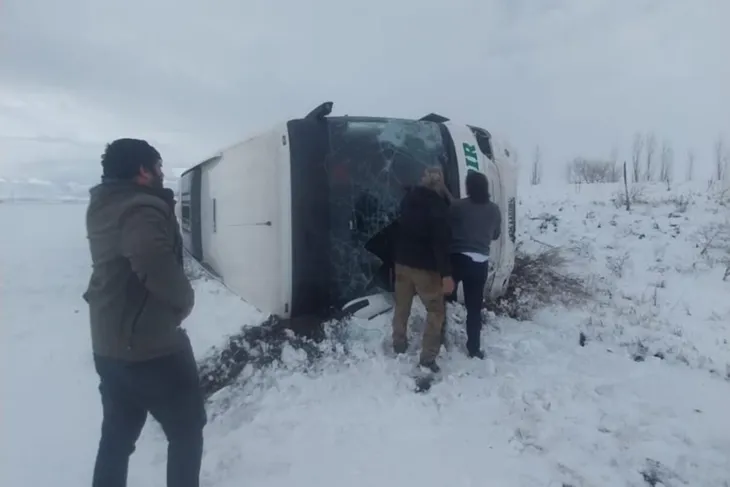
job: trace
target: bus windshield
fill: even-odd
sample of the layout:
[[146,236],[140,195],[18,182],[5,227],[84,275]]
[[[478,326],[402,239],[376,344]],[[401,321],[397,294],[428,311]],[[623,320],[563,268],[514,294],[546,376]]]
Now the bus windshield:
[[341,304],[353,299],[385,289],[390,290],[389,264],[364,248],[371,238],[387,227],[397,216],[400,202],[410,186],[417,185],[426,167],[442,167],[446,176],[447,185],[453,190],[456,163],[450,155],[448,133],[435,122],[394,119],[333,117],[328,119],[329,133],[329,148],[325,163],[329,189],[331,268],[330,294],[334,301]]

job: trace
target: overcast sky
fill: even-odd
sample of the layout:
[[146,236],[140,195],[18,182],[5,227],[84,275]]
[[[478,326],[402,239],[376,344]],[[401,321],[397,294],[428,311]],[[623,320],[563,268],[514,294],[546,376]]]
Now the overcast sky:
[[216,151],[278,121],[299,117],[324,100],[335,101],[335,114],[417,117],[434,111],[507,137],[519,150],[521,160],[529,160],[536,144],[540,144],[546,169],[562,170],[564,161],[575,156],[608,157],[615,146],[621,158],[628,157],[634,131],[653,131],[672,142],[680,163],[690,146],[708,166],[714,140],[723,132],[730,144],[730,0],[381,0],[362,2],[337,0],[0,0],[0,177],[32,176],[57,179],[94,180],[99,176],[99,157],[107,141],[126,136],[146,138],[158,146],[168,168],[190,166]]

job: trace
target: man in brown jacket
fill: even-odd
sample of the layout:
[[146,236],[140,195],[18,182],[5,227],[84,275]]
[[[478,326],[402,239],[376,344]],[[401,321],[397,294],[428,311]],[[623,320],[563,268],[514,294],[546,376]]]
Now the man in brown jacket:
[[89,306],[92,347],[96,370],[99,376],[103,417],[101,435],[93,476],[93,487],[126,487],[129,460],[149,413],[160,423],[168,440],[167,486],[172,487],[198,487],[203,445],[203,428],[207,421],[197,367],[189,339],[180,325],[194,307],[194,292],[183,268],[181,237],[174,211],[174,192],[164,188],[160,153],[145,141],[134,139],[119,139],[108,145],[102,159],[103,173],[102,182],[91,189],[86,218],[86,225],[93,271],[84,298]]
[[440,369],[436,362],[442,341],[441,332],[445,317],[445,295],[452,293],[454,288],[449,259],[450,230],[448,216],[448,192],[445,186],[443,174],[440,168],[433,167],[425,169],[419,185],[410,190],[401,203],[395,246],[395,306],[392,324],[393,347],[396,353],[404,353],[407,348],[407,326],[414,296],[418,294],[427,311],[426,326],[422,340],[419,364],[437,373]]

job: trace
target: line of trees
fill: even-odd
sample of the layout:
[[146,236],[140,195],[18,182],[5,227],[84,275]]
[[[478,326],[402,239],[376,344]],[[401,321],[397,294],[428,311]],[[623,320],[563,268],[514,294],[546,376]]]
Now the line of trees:
[[[656,181],[668,183],[672,182],[674,178],[675,156],[671,145],[667,140],[663,140],[657,155],[658,143],[655,134],[651,132],[644,136],[638,132],[634,137],[631,160],[632,166],[632,181],[636,183],[641,181],[652,182]],[[730,170],[730,152],[726,146],[722,136],[718,136],[714,144],[712,164],[712,179],[720,181],[726,177],[726,173]],[[685,180],[692,181],[695,176],[695,165],[696,157],[693,149],[688,149],[686,156],[686,167]]]
[[[658,143],[656,136],[652,131],[645,136],[639,133],[634,136],[631,159],[632,163],[632,182],[646,181],[647,182],[658,181],[669,183],[673,180],[674,172],[674,152],[669,141],[665,140],[661,142],[660,152],[657,155]],[[694,167],[686,176],[691,180],[693,177]],[[695,160],[692,159],[692,166]]]
[[[676,155],[670,142],[665,139],[660,141],[652,131],[646,134],[636,133],[633,139],[630,161],[628,161],[629,169],[628,179],[633,182],[662,182],[668,185],[675,180]],[[618,152],[615,148],[608,159],[591,159],[578,156],[566,164],[566,177],[568,182],[576,184],[607,183],[615,183],[622,180],[622,164],[618,160]],[[721,181],[730,175],[730,148],[725,142],[722,136],[718,136],[713,146],[712,165],[712,179]],[[540,148],[538,145],[535,150],[531,168],[530,182],[533,186],[542,182],[542,160]],[[692,181],[695,177],[695,166],[696,158],[694,150],[690,149],[686,152],[685,180]]]

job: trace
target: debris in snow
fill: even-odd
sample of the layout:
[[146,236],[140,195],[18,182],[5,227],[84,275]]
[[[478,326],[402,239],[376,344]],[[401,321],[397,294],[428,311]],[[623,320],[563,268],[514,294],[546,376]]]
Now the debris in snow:
[[206,397],[210,397],[219,390],[233,383],[247,365],[251,365],[258,369],[269,366],[275,362],[287,361],[296,362],[295,357],[301,360],[302,356],[293,350],[301,351],[304,355],[303,357],[311,363],[322,353],[316,342],[304,336],[294,334],[286,322],[271,315],[265,322],[258,326],[244,328],[236,335],[229,337],[225,346],[214,348],[208,356],[199,363],[200,379]]
[[674,487],[680,484],[686,485],[688,483],[677,474],[657,460],[646,458],[646,466],[640,472],[643,479],[650,487]]

